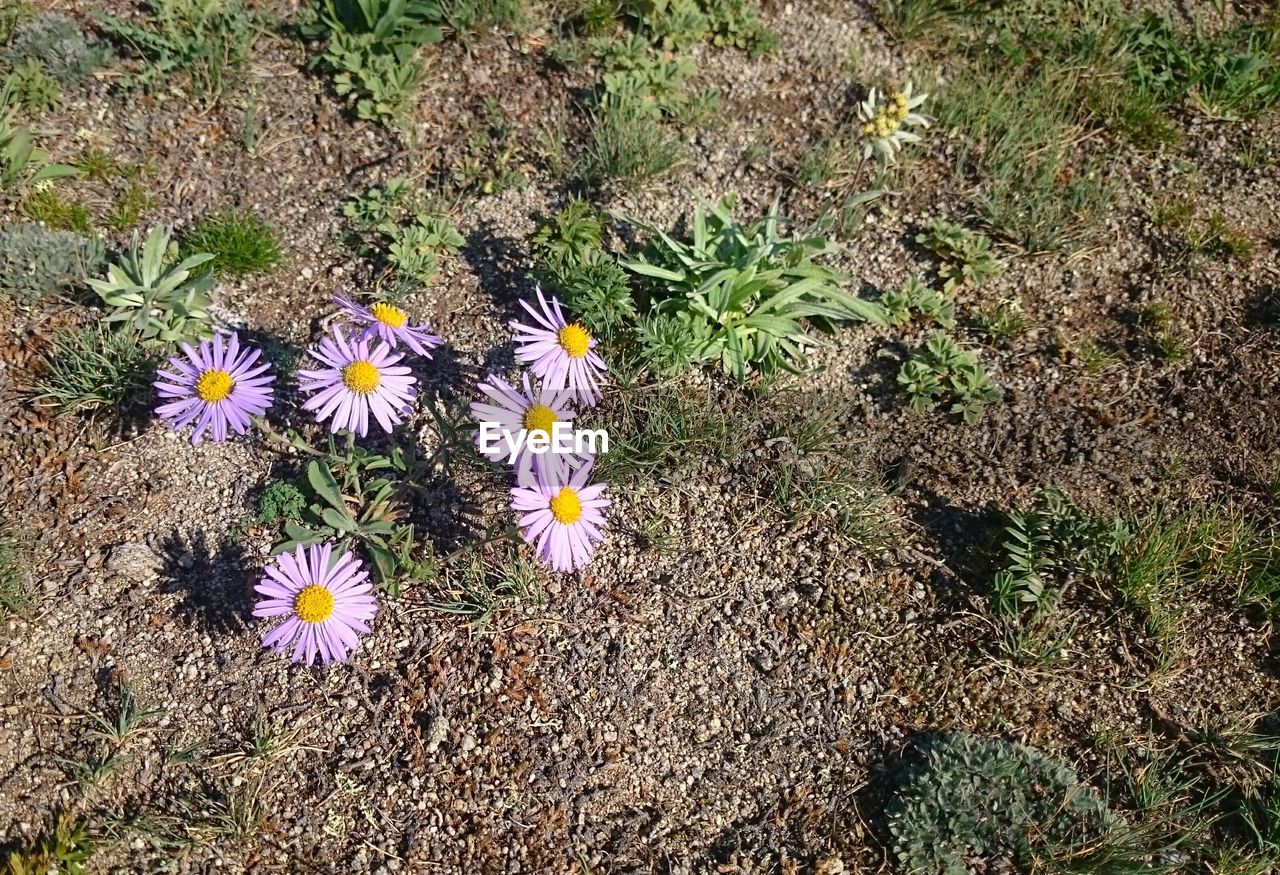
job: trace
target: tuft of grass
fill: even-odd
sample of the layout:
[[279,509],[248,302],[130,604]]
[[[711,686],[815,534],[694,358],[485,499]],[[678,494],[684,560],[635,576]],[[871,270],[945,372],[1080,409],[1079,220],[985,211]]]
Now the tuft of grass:
[[611,182],[627,187],[633,187],[644,181],[666,173],[681,161],[683,148],[679,138],[656,118],[641,111],[630,101],[606,100],[590,114],[586,148],[577,159],[576,175],[583,184],[598,189]]
[[1128,26],[1128,49],[1132,62],[1128,77],[1138,93],[1170,106],[1185,101],[1203,115],[1218,118],[1253,118],[1280,102],[1280,16],[1273,12],[1270,16],[1248,21],[1210,37],[1199,25],[1189,31],[1179,31],[1169,16],[1148,12]]
[[993,344],[1004,345],[1025,333],[1030,328],[1029,323],[1022,311],[1020,301],[1016,299],[1001,300],[993,307],[980,311],[977,316],[977,327]]
[[610,423],[610,450],[597,459],[596,470],[600,478],[616,486],[629,486],[639,482],[658,480],[678,484],[681,475],[708,458],[730,463],[741,455],[747,439],[741,411],[736,409],[730,397],[710,388],[692,388],[674,380],[646,380],[642,374],[621,362],[613,374],[616,381],[604,403],[604,412]]
[[146,723],[156,720],[164,713],[161,709],[143,706],[136,697],[132,688],[128,683],[121,681],[116,686],[116,705],[107,713],[85,711],[84,716],[92,726],[87,737],[101,740],[118,748],[143,727]]
[[228,210],[202,218],[196,223],[182,243],[186,253],[209,253],[214,256],[208,263],[209,268],[224,276],[228,275],[239,276],[272,272],[281,264],[283,257],[278,236],[275,230],[255,214],[247,210]]
[[105,222],[112,230],[123,231],[136,227],[146,212],[155,206],[155,202],[141,182],[131,181],[120,194]]
[[1069,248],[1090,238],[1114,196],[1102,164],[1078,146],[1086,131],[1072,117],[1074,94],[1068,77],[1046,68],[1025,81],[970,72],[959,75],[936,104],[940,123],[966,133],[964,145],[958,150],[958,170],[978,178],[977,211],[990,230],[1031,253]]
[[93,219],[88,209],[82,202],[65,200],[54,188],[47,188],[31,192],[22,202],[22,210],[33,221],[42,223],[52,229],[70,231],[86,236],[93,235]]
[[489,551],[475,546],[451,557],[440,569],[444,590],[440,598],[432,602],[432,607],[440,612],[466,617],[475,629],[483,629],[498,610],[513,604],[541,605],[545,598],[539,583],[537,565],[519,552],[513,541],[504,541]]
[[856,466],[843,444],[842,436],[828,415],[805,420],[802,416],[787,414],[787,420],[799,418],[802,424],[772,429],[764,443],[775,456],[757,469],[762,492],[778,509],[792,526],[801,527],[816,519],[825,520],[850,543],[864,553],[876,553],[888,547],[894,532],[893,519],[888,507],[888,497],[882,488]]
[[1205,593],[1207,588],[1235,590],[1237,604],[1261,607],[1274,616],[1280,591],[1280,545],[1269,527],[1220,506],[1198,506],[1177,514],[1158,508],[1128,523],[1131,531],[1116,565],[1115,588],[1123,603],[1141,618],[1147,631],[1156,643],[1163,662],[1173,662],[1180,651],[1180,641],[1194,610],[1193,596]]
[[104,409],[118,409],[136,392],[144,388],[153,376],[156,359],[152,351],[144,347],[133,332],[114,330],[99,323],[82,328],[57,330],[43,356],[44,372],[34,389],[32,400],[38,405],[48,407],[60,413],[89,413]]
[[1145,337],[1153,346],[1163,362],[1174,363],[1181,361],[1186,356],[1189,345],[1185,337],[1176,325],[1172,312],[1168,306],[1162,302],[1155,302],[1143,308],[1138,315],[1138,324]]

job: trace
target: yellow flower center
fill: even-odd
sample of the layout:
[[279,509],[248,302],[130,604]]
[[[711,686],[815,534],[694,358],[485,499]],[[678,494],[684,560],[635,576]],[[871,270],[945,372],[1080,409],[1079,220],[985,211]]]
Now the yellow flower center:
[[401,328],[405,326],[407,319],[406,313],[393,305],[379,302],[372,305],[371,312],[375,319],[391,328]]
[[294,602],[294,612],[298,619],[308,623],[318,623],[324,621],[333,614],[335,605],[334,597],[326,588],[320,585],[309,585],[297,593]]
[[554,424],[559,420],[555,413],[550,407],[540,404],[535,404],[527,409],[523,417],[523,427],[530,432],[537,431],[542,431],[550,435]]
[[582,504],[576,492],[568,487],[562,487],[559,493],[549,501],[550,509],[554,517],[558,522],[568,525],[577,521],[582,516]]
[[219,369],[209,369],[202,372],[197,380],[195,388],[197,396],[202,400],[208,403],[220,402],[229,396],[234,386],[234,382],[231,376],[227,371]]
[[380,374],[377,368],[370,362],[361,360],[353,362],[345,366],[342,371],[342,381],[347,388],[354,392],[367,395],[380,385]]
[[590,347],[591,336],[581,325],[575,323],[567,325],[559,330],[557,337],[560,346],[573,358],[581,358],[587,355]]

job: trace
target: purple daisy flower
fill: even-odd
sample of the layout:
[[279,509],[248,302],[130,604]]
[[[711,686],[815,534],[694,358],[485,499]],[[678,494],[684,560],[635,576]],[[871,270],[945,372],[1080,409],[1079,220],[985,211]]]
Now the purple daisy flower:
[[586,460],[576,454],[550,451],[535,453],[528,447],[528,434],[535,431],[543,431],[550,437],[557,422],[572,422],[575,414],[570,406],[571,393],[567,390],[550,390],[544,385],[535,392],[527,373],[522,375],[522,390],[514,387],[497,375],[490,375],[487,381],[478,384],[478,389],[495,403],[473,402],[469,408],[473,417],[480,425],[490,424],[497,427],[515,443],[517,436],[524,441],[513,456],[507,443],[501,440],[486,447],[482,441],[483,434],[477,432],[476,439],[482,453],[492,462],[509,462],[515,468],[518,485],[533,486],[542,474],[558,483],[568,479],[571,466],[580,464]]
[[194,349],[187,343],[180,344],[185,357],[169,358],[170,370],[159,369],[154,385],[162,399],[177,399],[160,405],[155,412],[176,432],[195,420],[196,424],[191,440],[194,445],[201,443],[205,430],[209,429],[215,442],[227,440],[228,427],[239,435],[245,434],[250,424],[250,417],[263,414],[273,404],[273,377],[268,363],[257,364],[261,352],[249,346],[241,349],[237,334],[232,332],[224,345],[224,335],[218,334]]
[[335,433],[344,427],[362,437],[367,434],[370,411],[386,432],[390,433],[403,417],[411,413],[416,381],[408,367],[396,365],[404,356],[392,353],[388,345],[378,340],[371,350],[368,340],[345,334],[335,326],[332,337],[323,338],[318,347],[307,352],[326,367],[316,370],[299,370],[300,389],[313,395],[302,405],[304,409],[314,412],[318,423],[332,417],[331,431]]
[[430,359],[429,351],[443,344],[442,338],[429,332],[429,323],[414,326],[408,325],[408,317],[404,310],[381,301],[366,307],[338,294],[333,302],[346,314],[364,327],[359,339],[369,340],[376,336],[394,348],[401,342],[415,352]]
[[518,521],[524,541],[534,545],[539,558],[555,570],[568,572],[586,565],[594,553],[594,542],[603,541],[602,527],[606,524],[602,509],[611,504],[610,500],[601,496],[606,488],[605,484],[587,485],[592,465],[589,461],[577,468],[566,482],[542,478],[532,487],[517,486],[512,489],[512,509],[523,512]]
[[521,361],[530,364],[532,372],[551,390],[566,389],[575,393],[575,399],[587,407],[595,406],[601,398],[601,374],[607,369],[603,360],[594,350],[598,343],[579,322],[567,322],[558,300],[553,295],[550,304],[539,287],[537,293],[541,312],[523,300],[520,305],[533,317],[536,325],[532,327],[513,320],[510,324],[515,332],[516,354]]
[[266,598],[256,603],[251,613],[256,617],[290,616],[287,620],[262,636],[262,645],[280,653],[296,641],[292,661],[311,665],[317,656],[325,664],[344,660],[359,647],[358,633],[369,633],[368,621],[375,615],[377,605],[367,573],[349,551],[331,563],[333,544],[326,543],[309,547],[297,546],[293,554],[283,553],[264,569],[266,575],[254,588]]

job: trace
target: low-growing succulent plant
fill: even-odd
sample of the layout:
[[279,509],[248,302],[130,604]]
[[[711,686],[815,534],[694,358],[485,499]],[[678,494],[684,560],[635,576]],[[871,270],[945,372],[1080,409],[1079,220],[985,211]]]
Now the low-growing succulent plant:
[[78,86],[98,68],[110,63],[111,53],[104,47],[87,39],[76,22],[61,14],[49,13],[33,21],[19,25],[14,31],[7,53],[9,60],[16,66],[25,61],[38,61],[46,73],[63,88],[70,89]]
[[1071,767],[1034,749],[961,732],[949,732],[927,738],[918,747],[915,759],[904,768],[888,813],[889,830],[894,837],[896,854],[909,875],[968,875],[967,857],[1008,857],[1024,868],[1038,847],[1083,847],[1123,824],[1092,789],[1081,783]]
[[0,229],[0,292],[28,302],[46,295],[54,294],[82,283],[99,268],[104,259],[104,249],[100,240],[69,232],[50,230],[37,223],[26,223]]
[[125,323],[138,332],[145,344],[166,344],[194,337],[206,337],[210,334],[206,325],[214,280],[209,273],[195,273],[194,269],[214,257],[208,253],[193,254],[179,261],[167,227],[153,228],[143,244],[135,236],[128,252],[122,254],[118,263],[109,266],[106,279],[89,279],[88,283],[111,309],[106,321]]

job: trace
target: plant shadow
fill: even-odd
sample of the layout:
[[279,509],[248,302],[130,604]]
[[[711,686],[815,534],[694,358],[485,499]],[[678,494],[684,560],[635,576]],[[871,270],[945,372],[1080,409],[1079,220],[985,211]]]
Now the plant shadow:
[[242,546],[233,540],[225,540],[217,547],[212,546],[207,534],[200,530],[190,530],[184,533],[176,529],[160,540],[159,552],[163,562],[162,577],[167,580],[165,592],[178,592],[184,597],[176,610],[181,620],[190,626],[212,634],[223,635],[242,631],[251,619],[252,586],[257,576],[256,563],[251,563]]
[[468,234],[460,253],[472,268],[482,288],[505,318],[515,317],[519,314],[518,299],[531,295],[535,284],[529,273],[530,254],[524,245],[515,238],[500,236],[495,230],[492,222],[484,221]]

